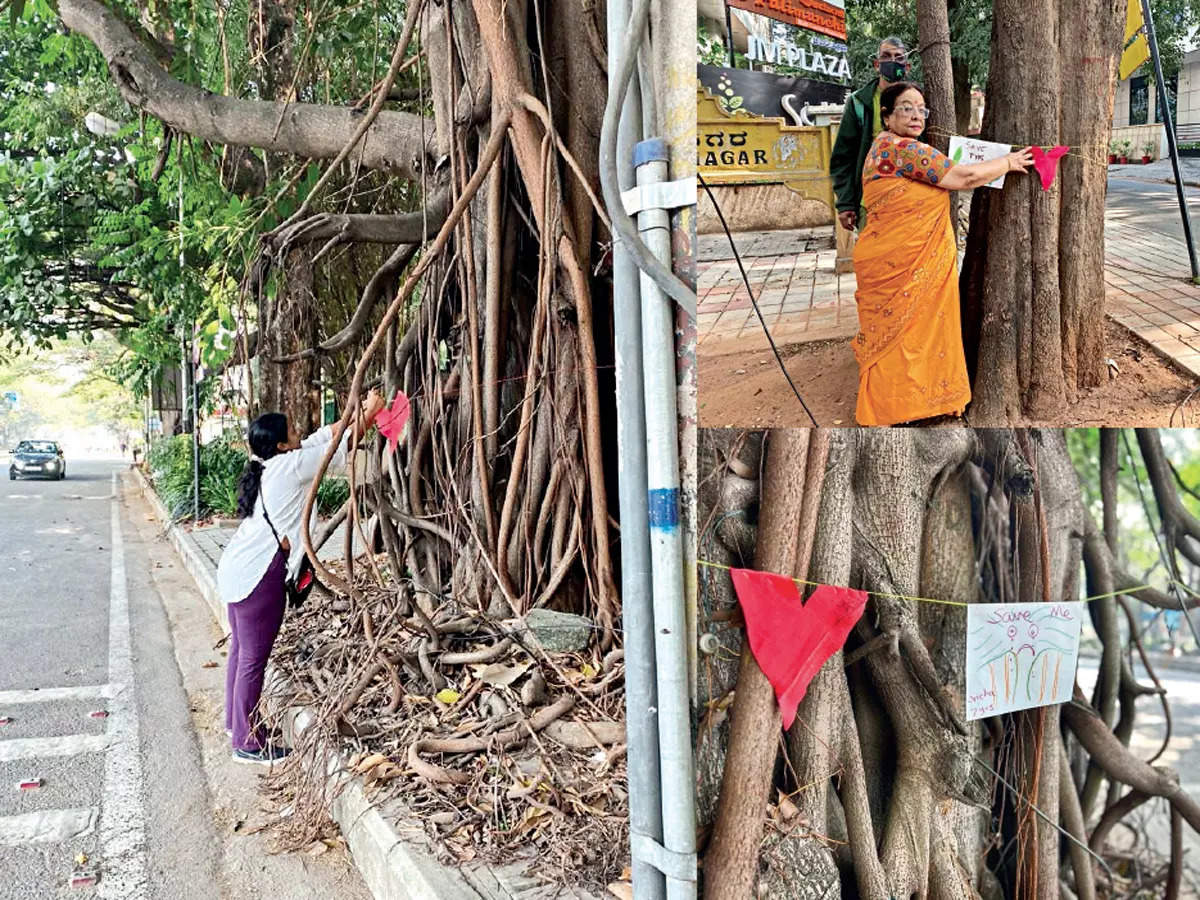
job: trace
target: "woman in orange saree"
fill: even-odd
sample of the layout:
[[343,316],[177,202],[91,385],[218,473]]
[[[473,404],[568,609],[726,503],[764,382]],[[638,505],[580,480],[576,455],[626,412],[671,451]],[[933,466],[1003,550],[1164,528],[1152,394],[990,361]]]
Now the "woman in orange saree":
[[929,113],[916,85],[901,83],[887,87],[880,96],[882,128],[865,162],[863,204],[866,214],[854,252],[859,330],[853,343],[860,370],[856,417],[859,425],[891,425],[964,412],[971,396],[961,336],[956,245],[950,219],[950,190],[978,187],[1010,171],[1024,172],[1033,160],[1027,148],[987,162],[955,165],[948,157],[918,139]]

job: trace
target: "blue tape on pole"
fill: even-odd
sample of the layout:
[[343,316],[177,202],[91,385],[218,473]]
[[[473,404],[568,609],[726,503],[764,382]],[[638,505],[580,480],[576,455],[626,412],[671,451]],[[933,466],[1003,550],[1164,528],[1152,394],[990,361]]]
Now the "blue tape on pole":
[[653,161],[662,161],[669,162],[669,152],[667,142],[662,137],[655,137],[641,141],[635,145],[633,155],[633,163],[635,168]]
[[678,488],[665,488],[648,490],[648,503],[649,523],[650,527],[673,529],[679,525],[678,500]]

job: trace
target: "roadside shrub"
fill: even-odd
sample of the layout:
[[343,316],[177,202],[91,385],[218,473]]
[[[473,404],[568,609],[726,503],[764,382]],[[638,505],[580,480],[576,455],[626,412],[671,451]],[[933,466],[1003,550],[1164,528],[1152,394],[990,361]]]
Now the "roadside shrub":
[[240,442],[226,436],[202,446],[200,456],[200,492],[202,512],[210,512],[224,516],[233,517],[237,515],[237,501],[238,481],[248,458]]
[[340,477],[325,477],[318,488],[317,500],[318,516],[328,516],[334,514],[348,499],[350,491],[348,480]]
[[[200,517],[216,515],[236,517],[238,481],[248,458],[242,441],[228,435],[200,447]],[[183,434],[155,440],[146,456],[150,478],[160,498],[175,521],[192,518],[192,452],[190,434]],[[337,511],[350,495],[347,479],[327,476],[319,485],[317,501],[318,515],[327,516]]]

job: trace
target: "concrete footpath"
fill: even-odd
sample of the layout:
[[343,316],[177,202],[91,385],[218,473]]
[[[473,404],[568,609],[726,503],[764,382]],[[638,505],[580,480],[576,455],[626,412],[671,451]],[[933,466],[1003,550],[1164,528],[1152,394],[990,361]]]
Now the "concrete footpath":
[[[1169,158],[1155,160],[1149,164],[1133,163],[1123,165],[1119,164],[1109,165],[1108,170],[1110,175],[1152,182],[1175,184],[1175,179],[1172,164]],[[1200,157],[1182,156],[1180,160],[1180,172],[1184,185],[1200,187]]]
[[[436,860],[428,840],[418,827],[399,828],[396,824],[406,820],[403,805],[393,799],[374,805],[367,798],[361,779],[351,774],[344,754],[321,761],[305,760],[311,766],[323,766],[330,783],[338,788],[329,810],[346,840],[355,864],[376,900],[548,900],[552,897],[599,900],[593,893],[544,885],[523,874],[524,866],[518,863],[497,868],[478,864],[450,867]],[[134,469],[129,485],[141,491],[159,519],[167,527],[166,534],[206,602],[212,616],[227,631],[226,611],[217,591],[216,572],[220,554],[235,529],[226,527],[190,529],[171,524],[167,511],[139,469]],[[288,711],[289,731],[301,733],[312,721],[312,711],[298,706]],[[339,559],[344,541],[335,532],[320,554],[322,559]]]

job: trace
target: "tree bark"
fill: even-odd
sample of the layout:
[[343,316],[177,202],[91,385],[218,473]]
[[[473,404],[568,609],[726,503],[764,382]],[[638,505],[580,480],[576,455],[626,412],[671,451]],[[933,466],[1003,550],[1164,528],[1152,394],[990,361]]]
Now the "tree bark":
[[[746,644],[743,650],[732,715],[732,728],[713,835],[704,863],[706,896],[744,898],[752,896],[771,776],[778,746],[779,711],[772,688]],[[770,501],[764,512],[754,566],[759,570],[806,577],[829,438],[827,431],[786,430],[773,433],[767,444],[763,496]]]
[[951,61],[950,28],[946,0],[917,0],[917,22],[922,64],[925,75],[923,90],[930,113],[928,124],[932,138],[930,142],[944,153],[948,152],[949,136],[955,132],[956,121],[954,91],[954,79]]
[[[975,191],[967,253],[961,280],[964,340],[973,381],[972,424],[989,426],[1060,417],[1064,402],[1074,402],[1078,389],[1100,384],[1103,373],[1103,246],[1105,171],[1102,161],[1111,108],[1113,70],[1120,47],[1120,4],[1110,0],[1089,0],[1085,4],[1057,0],[1032,7],[1017,0],[999,0],[994,4],[992,50],[983,138],[1021,146],[1066,144],[1072,147],[1050,189],[1044,192],[1035,174],[1007,176],[1004,189]],[[1022,60],[1037,60],[1039,79],[1028,78]]]

